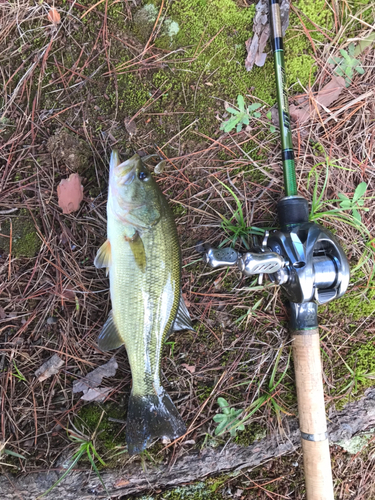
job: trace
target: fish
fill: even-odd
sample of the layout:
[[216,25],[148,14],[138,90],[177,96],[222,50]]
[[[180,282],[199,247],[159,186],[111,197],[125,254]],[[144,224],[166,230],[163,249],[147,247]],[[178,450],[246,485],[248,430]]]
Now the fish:
[[160,375],[163,343],[172,331],[194,330],[190,316],[181,294],[181,255],[176,226],[172,212],[164,195],[138,154],[121,163],[118,151],[111,152],[107,206],[107,239],[97,252],[94,263],[97,268],[106,268],[109,278],[112,309],[98,337],[98,347],[105,352],[125,345],[132,375],[132,387],[128,405],[126,432],[127,449],[130,455],[139,454],[157,438],[173,440],[186,433],[186,426],[171,399],[161,384]]

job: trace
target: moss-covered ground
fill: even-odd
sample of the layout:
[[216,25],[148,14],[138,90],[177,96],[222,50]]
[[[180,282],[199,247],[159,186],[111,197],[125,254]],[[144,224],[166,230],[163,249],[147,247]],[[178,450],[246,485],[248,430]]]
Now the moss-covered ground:
[[[297,414],[293,367],[288,365],[287,311],[280,292],[269,284],[264,287],[232,270],[207,270],[195,245],[202,241],[214,246],[233,236],[239,224],[243,232],[233,244],[240,251],[256,242],[247,227],[277,228],[276,205],[283,191],[278,138],[267,115],[276,100],[273,63],[269,47],[265,66],[245,71],[246,42],[251,35],[256,2],[240,0],[196,0],[128,2],[54,0],[62,23],[50,25],[47,2],[21,3],[16,16],[10,7],[6,12],[6,29],[0,36],[0,56],[5,90],[1,103],[4,115],[0,114],[0,270],[0,333],[1,439],[28,459],[8,462],[26,473],[58,463],[61,450],[74,448],[65,429],[74,426],[95,437],[96,448],[110,468],[127,462],[125,435],[126,404],[131,388],[131,375],[124,348],[116,352],[117,374],[102,383],[111,389],[105,402],[86,403],[72,392],[72,382],[108,360],[113,353],[99,352],[96,338],[111,309],[106,275],[92,266],[96,250],[104,242],[109,149],[116,146],[125,157],[135,152],[167,159],[166,168],[156,177],[175,214],[182,252],[183,293],[196,331],[176,333],[168,337],[162,356],[163,384],[189,427],[193,422],[182,451],[198,453],[204,445],[226,445],[230,435],[215,436],[218,396],[226,399],[232,409],[247,411],[256,399],[268,393],[290,416]],[[347,295],[320,310],[326,403],[340,407],[372,385],[375,370],[373,244],[354,227],[333,218],[319,221],[331,228],[343,244],[354,271]],[[312,168],[333,157],[340,166],[329,174],[323,200],[331,210],[338,207],[332,201],[342,191],[350,197],[361,180],[369,184],[362,222],[373,235],[372,104],[360,98],[356,112],[350,103],[373,87],[373,64],[368,50],[360,56],[366,70],[320,117],[301,127],[293,125],[299,192],[311,200],[307,181]],[[366,1],[335,2],[300,0],[294,2],[285,39],[286,80],[291,102],[299,95],[321,88],[333,75],[328,57],[347,45],[347,38],[365,38],[373,10]],[[240,498],[267,498],[273,493],[284,496],[303,490],[303,476],[296,457],[276,459],[270,468],[261,468],[237,477],[229,474],[149,496],[157,500]],[[245,447],[272,429],[288,427],[268,399],[232,441]],[[66,216],[57,205],[57,184],[74,172],[80,173],[85,196],[79,211]],[[236,106],[239,93],[247,103],[260,102],[260,118],[252,118],[249,127],[226,134],[219,127],[228,118],[227,103]],[[158,442],[140,459],[147,465],[169,462],[180,449]],[[34,372],[54,352],[65,362],[59,372],[40,383],[35,381]],[[268,385],[276,362],[276,380],[283,379],[271,395]],[[159,158],[148,160],[151,171]],[[335,461],[344,458],[334,450]]]
[[[25,209],[21,209],[16,217],[9,220],[5,220],[1,226],[0,245],[0,251],[4,256],[10,252],[16,257],[32,258],[35,257],[41,246],[41,239],[37,232],[35,224],[36,222],[34,213],[34,219]],[[10,246],[10,239],[12,239],[12,243]]]

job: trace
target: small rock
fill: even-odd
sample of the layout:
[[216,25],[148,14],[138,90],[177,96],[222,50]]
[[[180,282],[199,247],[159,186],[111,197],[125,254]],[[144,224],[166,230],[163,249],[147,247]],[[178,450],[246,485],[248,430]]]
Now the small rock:
[[137,127],[135,121],[131,118],[125,118],[124,123],[126,129],[130,136],[131,136],[135,135],[137,131]]
[[52,325],[57,323],[58,322],[58,318],[54,317],[49,317],[46,322],[47,322],[48,325]]

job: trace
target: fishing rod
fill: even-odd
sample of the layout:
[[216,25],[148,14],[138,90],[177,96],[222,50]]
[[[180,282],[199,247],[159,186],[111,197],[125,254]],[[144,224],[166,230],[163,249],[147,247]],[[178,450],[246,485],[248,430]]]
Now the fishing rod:
[[350,272],[348,261],[339,243],[329,230],[309,220],[308,200],[298,195],[288,101],[286,89],[284,55],[279,0],[269,0],[269,15],[275,71],[285,195],[278,203],[277,207],[280,229],[266,234],[262,243],[243,254],[231,248],[214,249],[206,246],[205,261],[213,268],[231,266],[237,266],[245,276],[259,275],[260,284],[265,273],[275,285],[281,286],[289,302],[289,328],[292,341],[294,367],[297,393],[299,421],[305,473],[306,494],[307,500],[333,500],[333,485],[325,409],[317,310],[318,304],[325,304],[343,295],[348,287]]

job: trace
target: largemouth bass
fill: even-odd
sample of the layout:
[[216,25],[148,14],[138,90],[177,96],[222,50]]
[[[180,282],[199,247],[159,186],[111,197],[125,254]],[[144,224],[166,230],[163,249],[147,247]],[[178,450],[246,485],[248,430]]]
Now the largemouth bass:
[[98,251],[94,263],[97,268],[106,268],[109,275],[112,310],[99,336],[98,343],[100,349],[106,351],[125,345],[132,373],[132,387],[128,408],[126,437],[129,455],[140,453],[156,438],[175,439],[186,432],[185,425],[173,403],[161,385],[160,376],[160,363],[164,339],[171,331],[193,329],[188,311],[181,295],[181,256],[174,219],[166,200],[157,184],[137,154],[121,164],[117,151],[112,151],[110,163],[109,186],[107,206],[107,240]]

